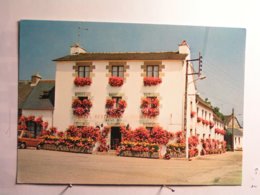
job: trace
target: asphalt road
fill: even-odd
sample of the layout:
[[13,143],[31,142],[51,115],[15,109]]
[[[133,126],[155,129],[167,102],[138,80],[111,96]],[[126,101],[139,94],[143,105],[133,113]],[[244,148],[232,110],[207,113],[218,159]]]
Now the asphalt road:
[[81,184],[127,184],[138,185],[147,184],[158,185],[162,184],[175,185],[240,185],[242,177],[242,152],[228,152],[224,154],[199,157],[190,161],[182,159],[173,159],[169,160],[157,159],[148,159],[125,157],[120,157],[112,155],[82,154],[41,150],[24,149],[26,150],[18,149],[18,162],[17,183],[30,183]]

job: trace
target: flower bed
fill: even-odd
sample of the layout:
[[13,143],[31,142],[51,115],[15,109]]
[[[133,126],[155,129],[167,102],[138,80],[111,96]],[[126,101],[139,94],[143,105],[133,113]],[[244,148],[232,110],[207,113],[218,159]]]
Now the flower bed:
[[225,141],[221,141],[212,139],[203,139],[201,140],[202,146],[201,155],[216,154],[220,154],[225,152],[226,150],[226,143]]
[[161,83],[162,82],[161,78],[157,77],[144,77],[143,83],[144,81],[144,86],[155,86]]
[[124,83],[124,79],[121,77],[112,76],[109,78],[109,82],[110,86],[115,87],[121,87],[123,84]]
[[131,142],[125,141],[121,143],[121,145],[117,148],[117,152],[118,156],[136,157],[145,158],[159,158],[159,146],[156,144],[150,144],[146,142]]
[[77,98],[78,99],[74,99],[73,104],[72,102],[73,113],[75,116],[82,117],[86,116],[87,117],[89,116],[90,110],[92,106],[92,102],[88,99],[85,99],[81,101],[81,100]]
[[166,145],[169,141],[171,139],[175,136],[171,133],[158,126],[156,126],[149,132],[146,128],[142,127],[137,128],[134,130],[128,129],[122,125],[121,129],[122,139],[121,145],[117,148],[117,151],[118,155],[123,156],[147,158],[159,158],[160,156],[160,146]]
[[[69,152],[90,153],[92,153],[94,147],[97,142],[101,141],[101,135],[102,135],[99,128],[95,128],[91,126],[87,126],[79,128],[74,126],[70,126],[66,131],[67,132],[60,132],[56,131],[56,133],[51,133],[50,134],[51,130],[45,131],[50,133],[47,133],[43,136],[44,140],[42,144],[42,148],[48,150],[62,151]],[[54,132],[54,130],[51,131]]]
[[174,137],[176,138],[174,143],[173,143],[166,145],[166,155],[165,153],[164,158],[168,160],[173,157],[176,158],[181,158],[185,157],[185,150],[186,146],[185,141],[185,137],[182,131],[179,131],[175,133]]
[[174,143],[172,144],[168,144],[167,147],[166,152],[167,150],[165,157],[166,159],[175,158],[184,158],[185,156],[185,143]]
[[123,114],[127,105],[126,101],[121,99],[118,103],[118,107],[115,108],[115,103],[116,103],[114,99],[107,99],[106,102],[106,110],[107,108],[106,114],[110,117],[114,118],[118,118],[122,117]]
[[42,145],[42,148],[48,150],[61,151],[68,152],[87,153],[91,154],[93,150],[95,144],[94,140],[90,139],[91,138],[67,137],[60,137],[50,136],[46,136],[44,141]]
[[75,86],[80,87],[86,86],[90,86],[92,82],[91,78],[85,77],[76,77],[74,80],[74,82]]
[[158,98],[143,98],[141,104],[141,109],[142,115],[149,118],[153,118],[159,115],[159,102]]

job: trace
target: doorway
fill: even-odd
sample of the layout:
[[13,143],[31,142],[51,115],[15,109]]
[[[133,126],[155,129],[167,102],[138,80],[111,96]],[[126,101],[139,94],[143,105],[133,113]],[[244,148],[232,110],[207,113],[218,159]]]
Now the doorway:
[[116,126],[112,127],[111,128],[111,133],[110,146],[111,150],[114,150],[120,145],[121,141],[121,136],[120,127]]

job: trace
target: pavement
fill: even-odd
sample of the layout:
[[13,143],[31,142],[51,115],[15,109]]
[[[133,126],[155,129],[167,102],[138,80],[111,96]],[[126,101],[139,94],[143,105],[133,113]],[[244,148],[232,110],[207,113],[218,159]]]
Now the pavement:
[[108,155],[84,154],[64,152],[42,150],[22,149],[18,149],[17,183],[60,184],[103,184],[107,185],[111,184],[122,185],[194,185],[241,185],[242,175],[242,152],[229,152],[218,155],[211,155],[194,158],[193,160],[189,161],[185,159],[172,159],[168,160],[160,159],[149,159],[126,157],[121,157],[113,155]]

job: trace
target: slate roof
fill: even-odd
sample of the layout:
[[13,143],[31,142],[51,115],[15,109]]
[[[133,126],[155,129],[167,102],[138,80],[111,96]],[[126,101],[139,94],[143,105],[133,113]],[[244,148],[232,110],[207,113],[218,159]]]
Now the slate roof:
[[18,109],[21,109],[24,102],[31,92],[33,88],[30,84],[30,81],[19,81],[18,86]]
[[184,60],[187,56],[187,54],[181,54],[178,52],[132,52],[112,53],[92,53],[86,52],[88,53],[81,53],[77,55],[69,55],[59,58],[52,60],[55,61],[76,61],[95,60]]
[[25,101],[22,106],[22,109],[35,110],[53,110],[54,108],[54,95],[55,81],[53,80],[41,80],[33,89],[28,97]]
[[[233,129],[234,131],[234,135],[237,136],[243,136],[243,132],[240,130],[235,128]],[[227,131],[231,133],[232,133],[232,128],[228,128]]]

